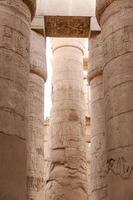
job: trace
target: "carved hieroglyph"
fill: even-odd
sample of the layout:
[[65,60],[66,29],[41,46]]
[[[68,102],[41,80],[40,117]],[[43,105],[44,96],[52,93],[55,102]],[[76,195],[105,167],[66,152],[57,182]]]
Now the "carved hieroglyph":
[[25,116],[27,100],[26,96],[28,84],[29,66],[30,27],[31,17],[34,13],[27,6],[29,2],[35,8],[35,1],[27,0],[24,4],[24,1],[20,0],[4,0],[0,2],[0,199],[13,200],[25,200],[26,190],[26,146],[27,124],[26,116]]
[[126,200],[124,199],[132,200],[133,196],[133,4],[132,0],[118,0],[112,1],[102,0],[97,0],[97,11],[98,19],[102,29],[103,50],[104,62],[103,76],[105,97],[105,121],[107,157],[107,171],[106,175],[108,179],[108,196],[109,200],[119,200],[117,199]]
[[52,37],[85,37],[87,38],[89,34],[90,26],[90,17],[76,16],[46,16],[44,17],[45,21],[45,31],[47,36]]
[[45,199],[48,200],[88,200],[87,187],[87,173],[86,150],[84,124],[84,102],[83,79],[83,39],[75,39],[57,38],[53,40],[53,70],[52,95],[53,105],[51,113],[50,129],[51,139],[51,163],[49,176],[47,181]]
[[44,198],[44,81],[46,81],[45,55],[45,41],[44,36],[40,34],[35,32],[36,31],[31,31],[31,43],[30,58],[31,56],[30,63],[31,61],[30,70],[29,82],[28,95],[28,107],[27,111],[28,121],[28,127],[27,148],[28,152],[27,159],[27,200],[43,200]]
[[102,44],[101,35],[97,33],[91,33],[90,44],[90,66],[88,76],[89,81],[90,85],[91,95],[91,176],[90,174],[91,178],[90,180],[91,184],[91,200],[95,200],[106,199],[107,197],[107,186],[105,174],[106,172],[106,148],[105,143],[106,145],[105,128],[105,121],[104,104],[104,100],[103,79],[103,61]]

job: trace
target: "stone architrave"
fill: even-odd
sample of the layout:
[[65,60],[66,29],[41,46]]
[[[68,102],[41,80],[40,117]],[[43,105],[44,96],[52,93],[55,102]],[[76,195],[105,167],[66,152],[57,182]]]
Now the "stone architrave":
[[88,79],[90,84],[91,98],[91,176],[90,180],[91,184],[91,200],[96,200],[105,199],[107,200],[107,193],[106,172],[106,147],[105,126],[105,121],[104,102],[104,98],[103,77],[103,61],[102,44],[101,35],[102,34],[93,32],[91,33],[90,42],[90,66],[88,74]]
[[30,58],[30,30],[31,18],[33,18],[35,12],[36,2],[35,0],[4,0],[0,2],[0,200],[25,200],[26,196],[26,146],[27,126],[26,111],[27,99],[26,97],[28,85],[28,80],[30,64],[29,60]]
[[102,32],[103,50],[104,63],[103,72],[103,76],[105,99],[105,129],[106,137],[107,159],[107,170],[106,175],[108,183],[108,200],[126,200],[133,200],[133,0],[97,0],[97,18],[101,27]]
[[53,106],[51,112],[50,130],[51,138],[51,163],[49,176],[47,182],[46,189],[45,200],[87,200],[88,196],[87,171],[86,148],[86,141],[84,126],[84,118],[85,120],[84,111],[84,98],[83,75],[83,53],[84,39],[54,38],[52,43],[53,47],[53,83],[52,94]]
[[28,127],[27,148],[28,152],[27,159],[27,200],[44,200],[44,174],[44,120],[44,86],[47,76],[46,68],[45,51],[45,39],[43,35],[32,30],[31,33],[31,43],[30,58],[31,56],[30,63],[31,61],[30,70],[29,82],[28,95],[28,107],[27,111],[28,121]]

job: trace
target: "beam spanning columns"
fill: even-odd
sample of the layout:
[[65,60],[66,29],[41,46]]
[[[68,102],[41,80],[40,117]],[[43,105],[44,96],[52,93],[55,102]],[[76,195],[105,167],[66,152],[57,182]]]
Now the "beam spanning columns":
[[45,31],[47,36],[52,37],[70,37],[74,38],[75,37],[82,38],[86,37],[87,38],[89,33],[90,27],[90,17],[76,16],[59,16],[55,15],[57,16],[46,16],[44,17],[45,21]]
[[51,113],[50,131],[51,135],[51,165],[49,177],[47,181],[46,192],[46,200],[74,200],[72,199],[81,200],[88,200],[87,187],[87,175],[86,146],[85,142],[84,119],[85,119],[84,112],[83,70],[83,52],[84,40],[80,39],[54,38],[53,41],[53,96],[52,94],[53,105]]
[[44,198],[44,82],[46,81],[47,73],[46,75],[45,54],[45,40],[43,35],[34,31],[31,31],[31,63],[29,80],[28,97],[28,108],[27,112],[28,118],[28,128],[27,147],[28,151],[27,164],[27,200],[43,200]]
[[124,199],[132,200],[133,196],[133,19],[133,4],[132,0],[113,0],[109,1],[105,0],[97,0],[97,17],[101,26],[102,32],[103,43],[104,63],[103,75],[105,96],[105,124],[107,139],[107,171],[106,175],[108,179],[108,196],[109,200],[119,200],[117,199],[126,200]]
[[104,98],[103,77],[103,60],[102,45],[101,34],[97,32],[93,32],[91,33],[90,42],[90,66],[88,74],[88,79],[90,84],[91,96],[91,179],[90,177],[91,185],[91,200],[98,200],[102,199],[107,200],[107,193],[106,172],[106,144],[105,127],[105,123],[104,102]]
[[35,0],[26,0],[28,1],[17,0],[13,1],[5,0],[0,2],[0,199],[13,200],[25,200],[26,190],[26,149],[27,121],[25,113],[26,111],[27,98],[26,97],[28,85],[29,65],[30,30],[31,16],[33,17],[35,10]]

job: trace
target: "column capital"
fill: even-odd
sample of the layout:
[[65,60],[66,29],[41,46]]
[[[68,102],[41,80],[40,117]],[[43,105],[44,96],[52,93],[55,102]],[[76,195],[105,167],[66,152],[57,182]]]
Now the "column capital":
[[[101,17],[103,14],[104,12],[105,14],[105,16],[104,17],[108,19],[112,14],[113,16],[113,12],[115,15],[116,13],[117,12],[123,9],[124,8],[133,7],[132,4],[132,0],[97,0],[96,9],[96,14],[97,20],[100,25],[102,25],[104,20],[103,19],[101,23]],[[106,14],[105,11],[105,10],[107,10]],[[106,8],[111,8],[109,9]],[[125,14],[126,16],[126,13]]]
[[26,10],[28,10],[31,15],[28,14],[28,18],[30,19],[30,23],[33,18],[34,18],[36,9],[36,0],[17,0],[13,1],[9,0],[2,0],[1,2],[0,0],[0,5],[9,6],[12,8],[14,7],[15,8],[14,12],[17,12],[18,11],[23,13],[24,15],[28,13],[27,12]]
[[85,48],[84,43],[85,45],[84,41],[86,41],[82,38],[78,39],[80,38],[53,38],[52,40],[52,44],[53,54],[57,49],[64,48],[69,48],[67,47],[71,48],[75,48],[79,49],[82,53],[83,55],[84,53],[84,46]]
[[35,15],[36,7],[36,0],[23,0],[23,2],[27,5],[30,10],[31,14],[31,18],[33,19]]
[[114,1],[117,1],[115,0],[96,0],[96,13],[97,19],[100,25],[100,18],[102,14],[109,5]]
[[102,43],[101,34],[94,32],[96,33],[92,33],[90,39],[90,66],[88,72],[88,80],[89,82],[94,78],[97,76],[101,75],[103,72],[103,58],[102,47]]

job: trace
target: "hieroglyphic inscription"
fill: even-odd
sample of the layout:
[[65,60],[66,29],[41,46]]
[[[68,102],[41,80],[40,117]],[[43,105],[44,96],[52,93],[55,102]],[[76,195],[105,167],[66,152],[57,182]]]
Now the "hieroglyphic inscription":
[[108,36],[103,40],[103,51],[104,57],[106,62],[108,62],[114,58],[115,58],[126,53],[126,52],[130,52],[133,51],[133,36],[132,38],[133,32],[133,28],[129,26],[122,27],[124,28],[119,29]]
[[90,28],[90,18],[88,17],[70,16],[45,16],[45,23],[46,31],[46,35],[50,37],[88,37]]
[[22,33],[11,27],[6,25],[5,25],[1,27],[2,34],[1,35],[1,47],[14,51],[16,53],[17,53],[22,56],[25,57],[29,56],[29,39],[25,37]]

